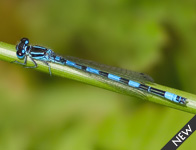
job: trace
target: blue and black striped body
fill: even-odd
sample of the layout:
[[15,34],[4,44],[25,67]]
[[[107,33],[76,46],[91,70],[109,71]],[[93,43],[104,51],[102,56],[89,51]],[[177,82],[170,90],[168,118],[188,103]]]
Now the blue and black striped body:
[[65,62],[62,64],[65,65],[70,66],[75,68],[80,69],[87,72],[101,76],[120,83],[125,84],[131,87],[139,89],[146,92],[151,93],[155,95],[160,96],[177,103],[185,104],[186,98],[182,97],[172,93],[160,90],[146,85],[138,82],[132,81],[134,80],[129,80],[127,79],[113,74],[99,70],[97,70],[97,69],[82,65],[76,63],[65,59]]
[[47,62],[51,60],[51,57],[54,53],[52,50],[44,48],[45,47],[35,46],[30,46],[29,51],[29,56],[33,58],[34,59],[42,61],[46,61]]
[[50,49],[44,48],[46,47],[36,46],[31,46],[29,50],[29,56],[33,58],[34,59],[41,61],[48,62],[52,62],[62,64],[63,64],[67,61],[63,58],[64,57],[58,56]]
[[[70,57],[65,57],[58,56],[51,50],[43,47],[37,46],[29,46],[28,43],[29,43],[28,39],[24,38],[23,38],[20,43],[16,46],[18,59],[19,58],[21,59],[25,58],[25,62],[24,65],[26,65],[26,57],[29,56],[35,64],[36,68],[38,66],[34,60],[38,60],[43,62],[47,64],[49,67],[50,74],[51,73],[50,68],[48,62],[51,62],[69,66],[69,67],[73,67],[88,73],[92,74],[105,78],[109,79],[116,82],[121,83],[136,89],[147,92],[148,93],[162,97],[171,101],[176,102],[174,103],[186,104],[186,98],[177,95],[169,92],[157,89],[147,85],[141,81],[146,81],[153,82],[152,78],[146,75],[141,73],[137,73],[123,69],[119,69],[119,68],[113,70],[108,68],[112,68],[105,65],[101,65],[94,62]],[[123,73],[127,75],[127,78],[124,74],[122,78],[121,74],[123,74],[118,72],[125,72]],[[129,75],[133,76],[132,80],[128,78],[128,74]],[[134,75],[138,77],[134,79]],[[91,66],[95,66],[96,67],[91,67]],[[107,69],[102,69],[102,68],[106,68]]]

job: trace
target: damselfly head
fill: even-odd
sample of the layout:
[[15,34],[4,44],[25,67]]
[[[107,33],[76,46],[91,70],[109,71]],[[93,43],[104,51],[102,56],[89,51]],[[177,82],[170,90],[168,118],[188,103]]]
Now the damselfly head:
[[25,55],[27,46],[28,46],[29,42],[30,41],[26,38],[22,38],[19,44],[17,45],[16,46],[16,50],[17,50],[16,54],[19,59],[23,59]]

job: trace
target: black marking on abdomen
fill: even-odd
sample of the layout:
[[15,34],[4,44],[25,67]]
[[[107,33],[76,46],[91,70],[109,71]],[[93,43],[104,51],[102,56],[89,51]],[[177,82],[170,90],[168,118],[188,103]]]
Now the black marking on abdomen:
[[164,97],[165,91],[164,91],[151,87],[149,91],[150,92],[157,95]]
[[77,66],[81,66],[81,70],[86,71],[86,69],[87,67],[80,64],[76,64]]
[[108,78],[108,73],[101,71],[99,71],[99,73],[100,75]]
[[182,104],[186,103],[186,98],[182,97],[181,98],[180,102],[184,103]]
[[129,81],[129,80],[121,77],[120,80],[120,82],[124,83],[128,85]]
[[179,103],[180,102],[182,97],[178,96],[177,95],[176,99]]
[[143,90],[148,91],[149,87],[149,86],[142,84],[141,85],[140,83],[139,88]]

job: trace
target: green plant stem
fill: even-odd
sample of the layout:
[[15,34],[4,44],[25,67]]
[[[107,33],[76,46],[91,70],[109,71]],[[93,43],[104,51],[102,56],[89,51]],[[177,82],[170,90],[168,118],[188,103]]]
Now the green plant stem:
[[[178,90],[164,86],[153,83],[151,83],[147,84],[158,89],[174,93],[183,97],[187,98],[187,102],[189,102],[185,105],[177,104],[165,99],[158,96],[151,96],[153,95],[147,93],[146,95],[142,96],[142,94],[132,92],[131,88],[129,88],[125,85],[118,83],[112,82],[108,82],[101,80],[98,76],[96,80],[93,76],[95,75],[90,75],[87,73],[82,72],[77,70],[77,69],[71,67],[65,66],[58,64],[50,63],[52,73],[53,77],[55,75],[80,81],[85,83],[99,87],[116,92],[132,96],[140,97],[142,99],[161,104],[170,107],[184,111],[191,113],[196,114],[196,95],[191,94],[183,91]],[[3,61],[11,62],[16,60],[22,62],[24,62],[24,60],[19,60],[16,56],[16,54],[15,45],[11,45],[3,42],[0,42],[0,60],[5,60]],[[48,70],[48,66],[47,66],[43,63],[39,61],[37,61],[38,67],[34,69],[49,73]],[[28,61],[28,65],[33,65],[32,61]]]

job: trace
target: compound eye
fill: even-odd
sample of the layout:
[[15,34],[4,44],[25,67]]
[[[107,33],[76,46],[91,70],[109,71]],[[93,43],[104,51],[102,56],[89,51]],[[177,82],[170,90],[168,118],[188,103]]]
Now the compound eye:
[[21,43],[24,43],[25,45],[29,44],[29,40],[26,38],[22,38],[21,41]]
[[16,47],[16,48],[18,51],[22,51],[24,46],[24,44],[23,43],[19,43]]
[[19,59],[23,59],[25,55],[24,50],[20,51],[17,51],[16,54]]

